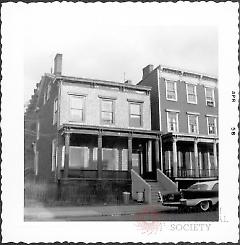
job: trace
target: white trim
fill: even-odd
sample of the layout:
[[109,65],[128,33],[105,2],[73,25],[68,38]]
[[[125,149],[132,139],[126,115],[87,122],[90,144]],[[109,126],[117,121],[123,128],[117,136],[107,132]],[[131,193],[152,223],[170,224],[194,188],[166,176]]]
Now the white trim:
[[218,82],[211,81],[205,80],[200,79],[199,84],[205,86],[205,87],[218,88]]
[[196,112],[186,112],[186,114],[193,115],[200,115],[200,113]]
[[[199,134],[199,126],[198,117],[200,116],[193,114],[189,114],[188,117],[188,133],[195,134]],[[196,133],[190,132],[190,126],[189,121],[190,123],[189,117],[191,116],[195,116],[196,117],[197,131]]]
[[187,76],[182,75],[180,80],[181,82],[185,82],[187,84],[195,85],[199,85],[199,78],[185,77]]
[[[177,87],[177,82],[175,81],[165,79],[165,88],[166,96],[166,100],[173,101],[177,101],[178,100]],[[167,83],[170,82],[174,83],[175,98],[175,99],[168,98],[167,95]]]
[[204,86],[205,96],[205,102],[206,106],[209,106],[208,103],[206,95],[206,92],[207,88],[210,89],[212,89],[212,94],[213,102],[213,106],[211,107],[215,107],[216,106],[215,97],[215,92],[214,87],[208,86]]
[[[179,132],[179,116],[178,118],[179,113],[174,111],[167,111],[167,130],[168,132],[172,132],[176,133]],[[176,115],[176,131],[171,131],[169,125],[169,113],[175,113]]]
[[158,96],[159,110],[159,130],[162,131],[162,123],[161,118],[162,120],[161,111],[161,105],[160,90],[160,72],[158,68],[157,71],[157,80],[158,92]]
[[[58,118],[58,108],[59,110],[58,103],[58,97],[56,97],[53,102],[53,124],[54,126],[57,122]],[[55,116],[55,108],[56,109],[57,109],[56,113],[57,112]],[[57,100],[57,105],[55,105],[55,103]]]
[[207,114],[204,116],[209,117],[213,117],[218,118],[218,115]]
[[[197,104],[198,102],[197,89],[197,85],[192,83],[186,83],[186,91],[187,99],[187,103],[193,104]],[[188,91],[188,87],[189,85],[194,86],[194,92],[196,100],[195,102],[189,101]]]
[[169,109],[165,109],[166,112],[169,112],[180,113],[180,110]]

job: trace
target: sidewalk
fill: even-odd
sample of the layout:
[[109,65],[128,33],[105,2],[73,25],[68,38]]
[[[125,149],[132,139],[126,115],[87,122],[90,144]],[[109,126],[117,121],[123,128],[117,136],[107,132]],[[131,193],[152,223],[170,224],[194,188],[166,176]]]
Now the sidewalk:
[[35,207],[26,207],[24,211],[25,219],[43,219],[50,218],[73,217],[87,217],[92,216],[90,217],[97,216],[114,216],[127,215],[136,214],[151,213],[155,213],[160,211],[165,208],[159,203],[149,204],[140,204],[136,203],[135,205],[119,205],[115,206],[111,205],[101,206],[95,206],[63,207],[45,207],[41,206]]

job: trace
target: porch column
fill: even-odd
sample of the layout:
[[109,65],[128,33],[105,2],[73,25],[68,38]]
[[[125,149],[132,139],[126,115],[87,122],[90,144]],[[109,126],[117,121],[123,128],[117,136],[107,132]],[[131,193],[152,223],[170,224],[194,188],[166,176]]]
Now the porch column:
[[128,137],[128,171],[130,172],[132,168],[132,137]]
[[173,146],[172,144],[173,152],[173,177],[177,177],[178,170],[177,169],[177,141],[174,137],[173,139]]
[[148,154],[147,152],[148,156],[148,167],[147,171],[150,172],[152,172],[152,140],[149,140],[148,143]]
[[198,152],[197,139],[195,139],[194,142],[194,162],[195,166],[194,164],[195,177],[199,177],[199,169],[198,156]]
[[215,170],[218,170],[218,166],[217,151],[217,144],[215,140],[213,144],[213,148],[214,162],[215,174],[218,172]]
[[98,179],[101,179],[102,177],[102,136],[101,132],[98,136],[98,147],[97,160],[98,164],[97,165]]
[[64,178],[67,178],[68,177],[69,163],[69,159],[70,143],[70,133],[66,132],[68,133],[65,133],[65,151],[64,166]]
[[160,168],[163,172],[164,168],[163,163],[164,165],[163,156],[163,152],[162,139],[160,135],[160,141],[159,139],[160,147],[160,167],[162,168]]
[[119,150],[119,156],[118,167],[121,172],[122,170],[122,154],[123,150],[121,147]]
[[159,139],[156,139],[155,142],[155,154],[156,168],[159,169],[160,169],[159,154]]
[[64,144],[63,136],[59,134],[58,133],[57,140],[57,146],[58,148],[57,153],[57,157],[56,176],[57,180],[60,180],[61,178],[61,173],[62,163],[63,159],[61,159],[65,156],[62,156],[62,148]]

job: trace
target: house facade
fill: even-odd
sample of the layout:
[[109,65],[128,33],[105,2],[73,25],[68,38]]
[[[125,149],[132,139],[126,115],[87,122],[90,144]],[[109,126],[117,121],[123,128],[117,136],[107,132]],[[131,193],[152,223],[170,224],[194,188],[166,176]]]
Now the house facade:
[[91,79],[71,77],[62,75],[62,54],[57,54],[55,58],[53,74],[45,74],[40,81],[37,106],[36,111],[37,115],[36,128],[35,176],[37,180],[44,181],[63,182],[69,180],[86,180],[90,181],[95,180],[120,180],[131,181],[131,169],[144,178],[151,178],[156,176],[156,169],[160,167],[159,153],[160,131],[151,131],[150,87],[132,85],[130,81],[123,83]]
[[209,180],[218,178],[218,81],[216,77],[206,75],[163,66],[159,66],[154,69],[152,65],[148,65],[143,70],[143,78],[137,85],[151,86],[151,122],[153,130],[160,130],[162,133],[161,162],[160,167],[164,173],[178,184],[179,188],[184,188],[197,181]]

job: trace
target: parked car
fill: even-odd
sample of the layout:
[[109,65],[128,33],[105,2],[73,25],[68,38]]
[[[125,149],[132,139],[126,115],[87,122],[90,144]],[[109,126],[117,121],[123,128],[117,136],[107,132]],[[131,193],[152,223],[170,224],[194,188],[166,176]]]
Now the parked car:
[[179,207],[179,209],[183,209],[187,207],[197,207],[201,210],[203,211],[207,211],[211,209],[212,208],[217,208],[218,206],[218,181],[205,181],[207,182],[202,182],[196,183],[192,185],[188,188],[187,189],[183,189],[178,192],[165,193],[165,194],[158,192],[158,196],[160,200],[164,206],[172,206]]

